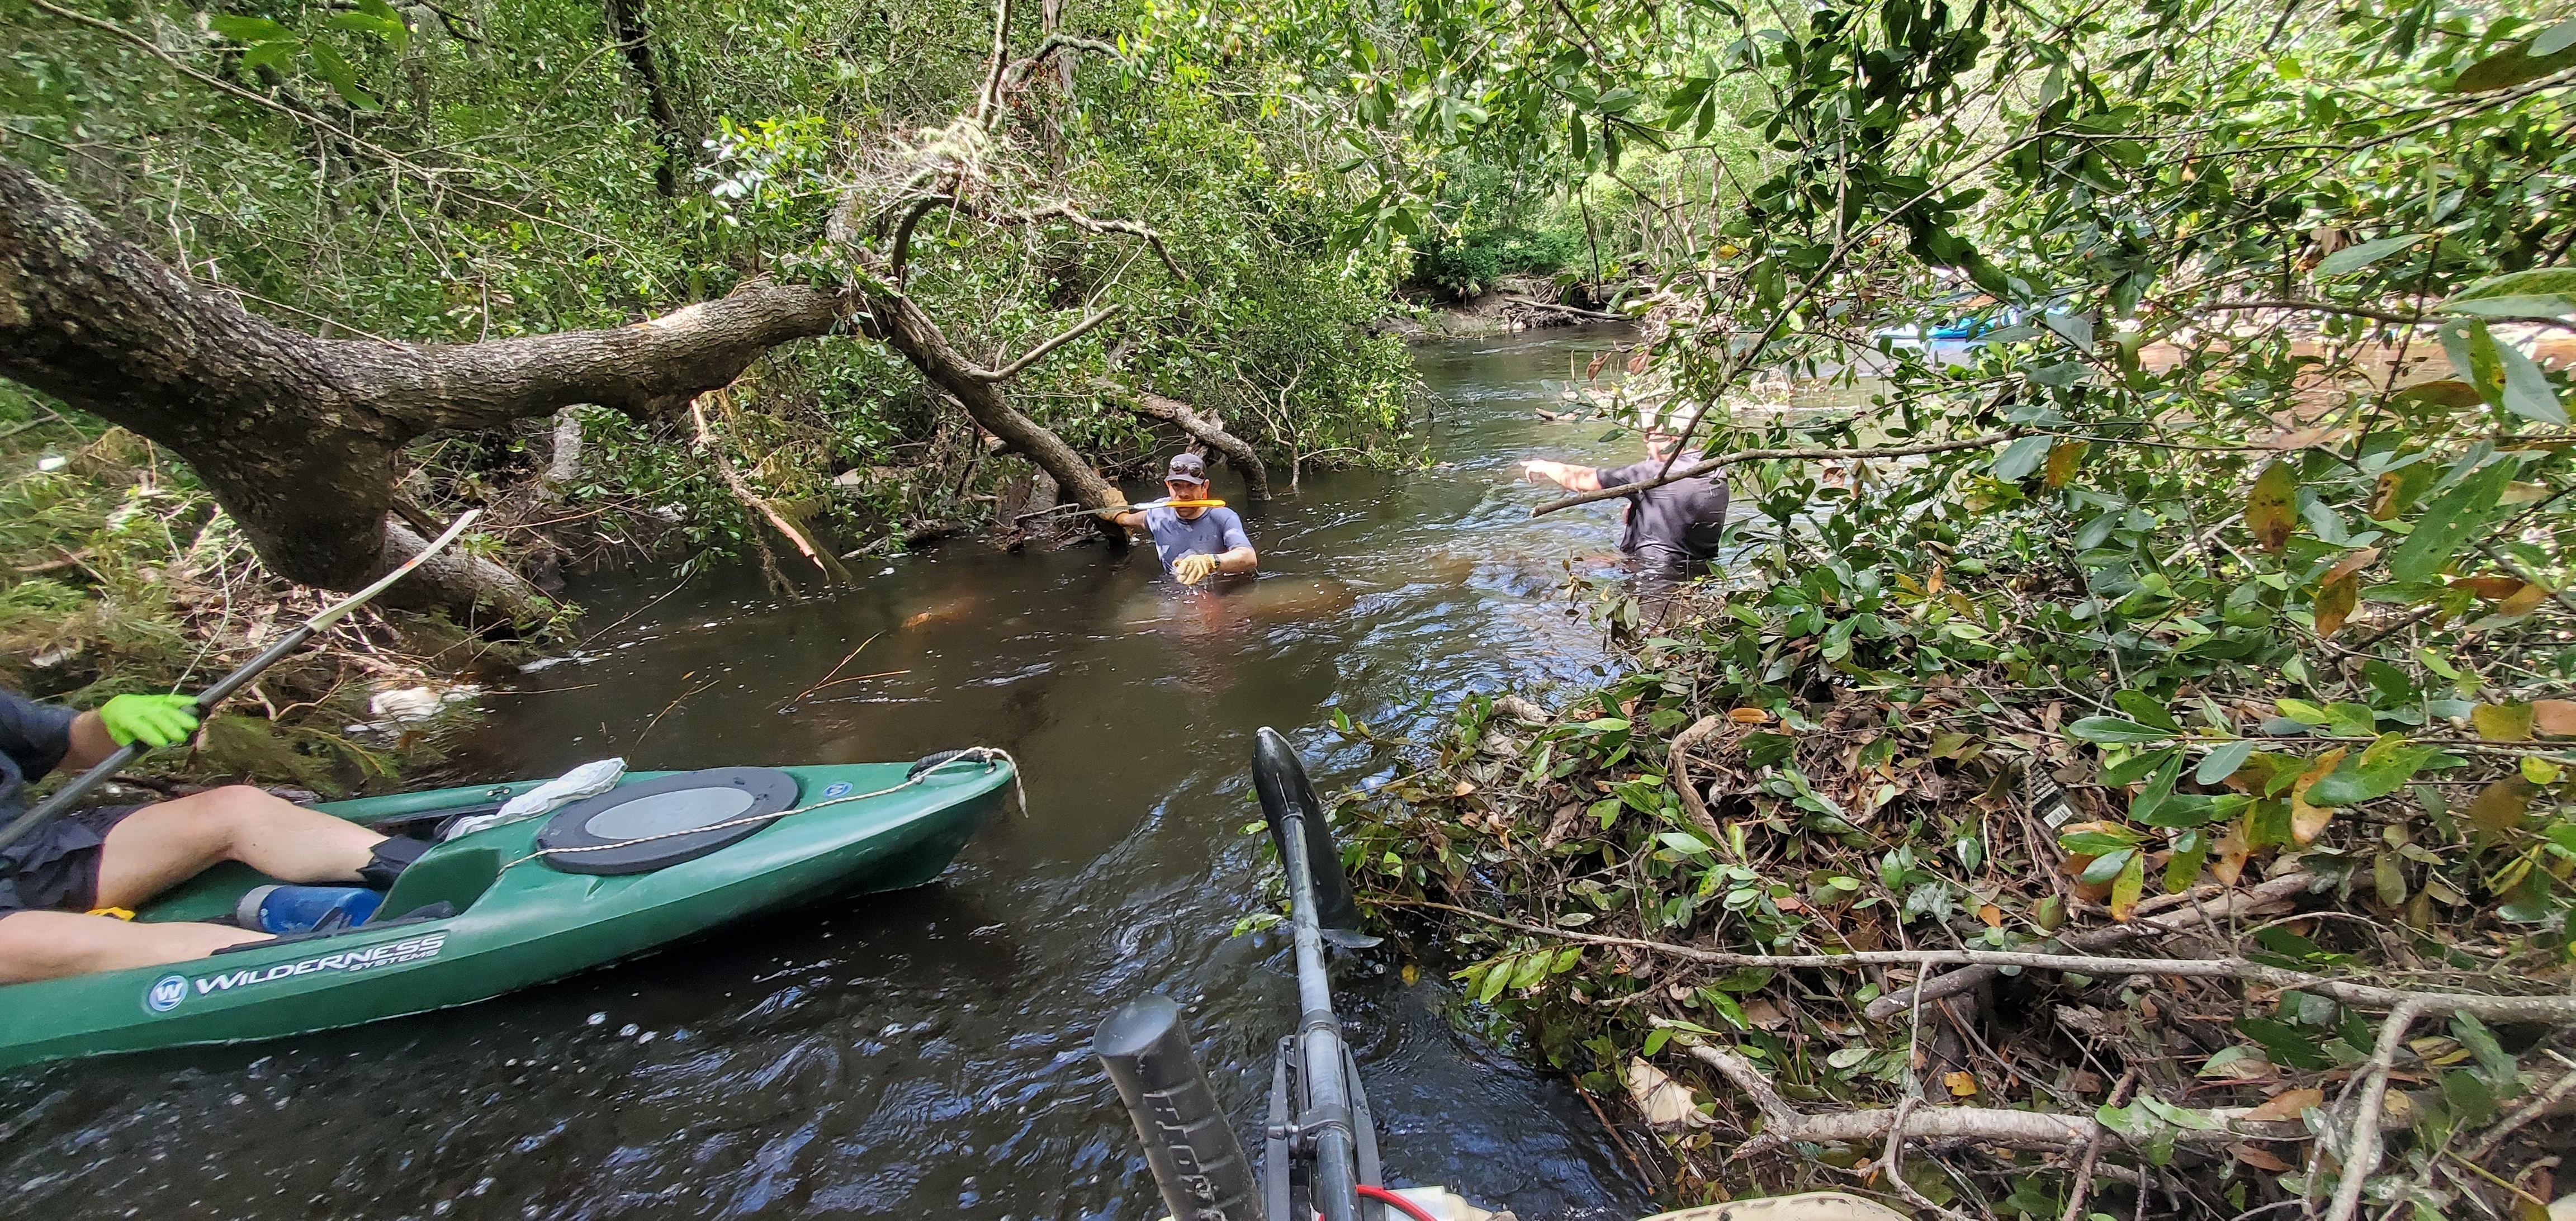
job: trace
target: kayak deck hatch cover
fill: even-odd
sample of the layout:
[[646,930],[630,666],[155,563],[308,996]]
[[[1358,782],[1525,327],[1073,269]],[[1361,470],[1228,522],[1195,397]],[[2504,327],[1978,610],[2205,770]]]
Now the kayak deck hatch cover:
[[[180,963],[0,986],[0,1071],[50,1060],[177,1046],[269,1039],[469,1004],[634,955],[725,923],[835,895],[875,893],[921,885],[941,873],[1015,780],[1015,766],[1001,753],[970,752],[934,765],[893,763],[628,773],[610,793],[437,844],[399,877],[374,920],[345,931],[251,945]],[[393,832],[487,812],[543,779],[323,803],[324,812]],[[174,888],[136,914],[143,921],[211,920],[229,916],[244,892],[271,879],[228,863]]]

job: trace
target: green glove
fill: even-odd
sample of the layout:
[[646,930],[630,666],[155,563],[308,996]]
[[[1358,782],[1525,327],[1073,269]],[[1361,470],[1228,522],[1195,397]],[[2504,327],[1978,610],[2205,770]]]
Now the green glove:
[[194,734],[199,724],[195,697],[181,694],[152,695],[128,694],[113,697],[98,709],[101,724],[119,745],[130,745],[140,741],[154,747],[167,747],[184,741]]

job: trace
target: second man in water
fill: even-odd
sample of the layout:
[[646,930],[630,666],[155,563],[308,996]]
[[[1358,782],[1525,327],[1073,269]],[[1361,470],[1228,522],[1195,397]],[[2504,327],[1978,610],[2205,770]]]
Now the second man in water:
[[1248,540],[1239,516],[1228,507],[1191,506],[1188,502],[1206,499],[1208,484],[1204,461],[1194,454],[1182,453],[1169,460],[1165,485],[1173,505],[1120,512],[1104,511],[1104,516],[1130,529],[1148,529],[1164,568],[1183,584],[1196,585],[1215,575],[1251,574],[1258,567],[1257,553]]

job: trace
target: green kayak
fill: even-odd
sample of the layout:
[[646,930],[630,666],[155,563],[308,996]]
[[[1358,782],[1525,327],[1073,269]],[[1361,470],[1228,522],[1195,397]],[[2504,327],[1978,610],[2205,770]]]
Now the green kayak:
[[[250,946],[183,963],[0,987],[0,1070],[51,1060],[177,1046],[275,1038],[473,1003],[646,951],[730,921],[838,894],[872,893],[921,885],[939,875],[1016,778],[1014,766],[1000,751],[975,750],[910,765],[895,763],[626,774],[613,790],[543,815],[442,841],[401,875],[373,920],[345,931]],[[483,814],[544,781],[530,780],[329,803],[317,808],[371,826],[423,835],[451,819]],[[229,917],[244,892],[269,880],[237,865],[202,874],[137,914],[142,921],[205,920]]]

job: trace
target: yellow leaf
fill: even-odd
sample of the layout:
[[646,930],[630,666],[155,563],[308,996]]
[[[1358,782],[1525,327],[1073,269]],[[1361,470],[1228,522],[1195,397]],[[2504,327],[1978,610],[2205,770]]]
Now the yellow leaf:
[[1690,1088],[1677,1082],[1642,1058],[1632,1058],[1627,1068],[1625,1083],[1633,1102],[1655,1128],[1701,1126],[1711,1121],[1698,1111]]
[[2305,802],[2304,794],[2314,783],[2333,771],[2348,752],[2344,747],[2324,754],[2293,784],[2291,806],[2291,830],[2295,846],[2304,847],[2314,842],[2334,817],[2334,807],[2315,807]]
[[2288,1162],[2254,1145],[2241,1143],[2228,1146],[2228,1151],[2237,1161],[2271,1173],[2284,1173],[2294,1169]]
[[2245,516],[2247,527],[2263,550],[2276,553],[2285,546],[2294,528],[2295,520],[2294,504],[2297,487],[2295,475],[2288,461],[2276,461],[2267,466],[2255,482],[2248,498]]
[[2383,552],[2378,548],[2365,548],[2348,554],[2328,571],[2321,579],[2321,583],[2331,583],[2355,574],[2368,567],[2378,559]]
[[2536,715],[2532,704],[2481,704],[2471,711],[2471,722],[2481,737],[2491,741],[2528,741],[2531,737]]
[[2339,577],[2331,577],[2319,587],[2314,603],[2315,631],[2320,638],[2330,638],[2345,623],[2357,604],[2357,582],[2350,574]]
[[1978,1084],[1973,1074],[1967,1071],[1954,1071],[1944,1075],[1944,1082],[1952,1096],[1962,1098],[1974,1097],[1978,1092]]
[[1418,982],[1419,970],[1416,964],[1408,962],[1401,967],[1401,980],[1407,986],[1411,986]]
[[1999,928],[2003,922],[2003,914],[2000,908],[1993,904],[1985,904],[1978,907],[1976,911],[1977,918],[1991,928]]
[[2213,844],[2210,866],[2213,876],[2223,885],[2231,887],[2236,885],[2250,857],[2250,837],[2246,829],[2246,820],[2241,818],[2238,822],[2229,826]]
[[1746,724],[1759,724],[1767,722],[1771,715],[1763,709],[1748,707],[1731,708],[1727,715],[1731,721]]
[[2466,588],[2481,598],[2492,601],[2502,600],[2519,593],[2525,584],[2517,578],[2501,576],[2455,577],[2448,582],[2454,587]]
[[2538,787],[2517,774],[2494,782],[2481,789],[2464,813],[2472,825],[2491,836],[2503,836],[2520,827]]
[[2065,486],[2080,467],[2089,448],[2089,443],[2080,441],[2058,441],[2052,445],[2046,457],[2044,478],[2046,486],[2056,489]]
[[2550,591],[2538,584],[2523,584],[2518,590],[2501,601],[2495,612],[2501,616],[2517,617],[2529,614],[2550,597]]
[[2576,736],[2576,702],[2560,700],[2540,700],[2532,702],[2533,728],[2539,733],[2560,737]]
[[1461,780],[1456,783],[1452,793],[1452,797],[1464,797],[1472,794],[1477,791],[1477,786],[1469,781]]
[[2313,1088],[2293,1088],[2273,1095],[2263,1103],[2245,1113],[2241,1118],[2251,1122],[2285,1122],[2298,1120],[2306,1109],[2323,1105],[2323,1091]]

